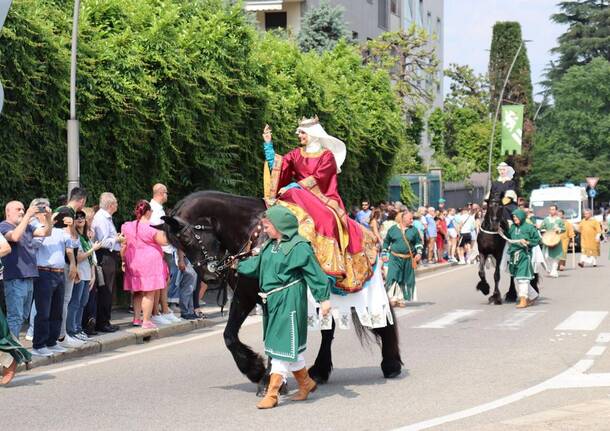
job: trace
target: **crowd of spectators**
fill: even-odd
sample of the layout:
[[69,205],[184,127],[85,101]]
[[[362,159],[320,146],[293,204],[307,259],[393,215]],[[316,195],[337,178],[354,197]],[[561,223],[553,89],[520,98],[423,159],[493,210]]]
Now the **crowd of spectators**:
[[[205,318],[199,308],[206,286],[198,281],[198,277],[188,259],[169,244],[164,232],[153,227],[161,223],[168,194],[165,185],[155,184],[151,201],[140,200],[134,210],[134,220],[125,222],[118,231],[113,218],[120,204],[111,192],[101,193],[96,207],[87,207],[88,193],[82,188],[73,189],[67,202],[60,198],[54,208],[47,198],[34,199],[27,207],[20,201],[9,201],[5,207],[5,219],[0,224],[0,244],[8,244],[10,251],[2,259],[2,281],[0,295],[0,307],[5,310],[10,332],[15,339],[22,337],[32,342],[32,355],[48,356],[81,346],[100,333],[110,333],[119,330],[119,326],[112,324],[113,302],[119,287],[130,294],[133,314],[132,325],[152,329],[185,319],[192,320]],[[176,316],[174,310],[179,311],[180,317]]]
[[424,265],[443,263],[456,263],[462,265],[472,263],[477,259],[476,238],[479,230],[482,217],[481,207],[477,204],[469,203],[462,208],[445,208],[445,201],[441,197],[438,208],[430,207],[420,207],[416,209],[410,209],[400,202],[383,202],[375,207],[371,206],[369,201],[363,201],[360,208],[353,208],[350,214],[351,217],[371,231],[381,246],[389,229],[398,222],[401,213],[408,211],[413,214],[413,224],[419,232],[422,242],[425,246],[425,251],[422,261]]

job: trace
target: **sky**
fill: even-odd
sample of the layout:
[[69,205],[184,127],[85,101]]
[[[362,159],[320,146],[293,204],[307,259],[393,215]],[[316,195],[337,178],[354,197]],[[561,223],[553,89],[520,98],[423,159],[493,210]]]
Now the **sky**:
[[[528,57],[530,62],[535,100],[541,100],[541,96],[536,94],[543,90],[539,84],[544,78],[544,70],[552,58],[550,49],[557,45],[557,38],[565,31],[566,27],[552,22],[549,17],[558,11],[557,4],[560,0],[445,0],[444,55],[444,67],[447,68],[450,63],[466,64],[471,66],[478,74],[487,72],[493,25],[498,21],[516,21],[520,22],[524,39],[532,41],[527,43]],[[445,82],[445,93],[449,83]]]

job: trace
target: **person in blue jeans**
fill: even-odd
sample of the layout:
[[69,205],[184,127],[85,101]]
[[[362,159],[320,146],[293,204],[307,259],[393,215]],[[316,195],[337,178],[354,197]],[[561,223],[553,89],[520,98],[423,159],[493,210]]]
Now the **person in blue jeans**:
[[79,281],[74,284],[70,301],[68,305],[68,311],[66,319],[66,331],[69,336],[81,341],[86,341],[90,340],[83,330],[82,323],[84,309],[88,302],[89,298],[89,293],[94,286],[95,282],[95,267],[96,259],[95,252],[101,247],[101,243],[97,242],[93,243],[88,236],[88,232],[89,228],[86,221],[86,215],[84,211],[77,211],[74,219],[75,227],[79,242],[79,251],[77,257],[78,276]]
[[[50,208],[47,201],[29,207],[26,211],[22,202],[12,201],[5,206],[5,220],[0,223],[0,232],[10,244],[12,251],[1,259],[4,267],[4,288],[7,310],[7,319],[10,332],[18,339],[24,321],[28,318],[32,302],[34,281],[38,275],[36,263],[36,237],[45,237],[50,234],[52,225]],[[45,224],[37,227],[29,223],[37,213],[44,214]]]
[[178,268],[179,272],[176,281],[178,287],[179,297],[179,303],[181,318],[188,320],[195,320],[200,318],[195,312],[193,297],[193,293],[196,289],[197,275],[192,265],[186,257],[185,257],[183,252],[179,250],[178,253]]
[[35,254],[38,266],[39,277],[34,287],[34,298],[37,312],[34,323],[33,347],[32,354],[38,356],[51,356],[56,353],[66,352],[65,348],[57,344],[61,329],[64,294],[64,270],[66,256],[69,263],[69,269],[68,276],[74,279],[78,277],[77,267],[73,249],[78,247],[78,243],[74,242],[71,237],[64,229],[63,218],[58,217],[55,221],[50,236],[45,238]]

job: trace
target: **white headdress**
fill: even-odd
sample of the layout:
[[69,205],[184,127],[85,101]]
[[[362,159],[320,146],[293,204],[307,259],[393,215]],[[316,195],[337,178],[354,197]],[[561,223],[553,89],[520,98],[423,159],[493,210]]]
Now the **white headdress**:
[[322,126],[320,125],[318,117],[316,116],[311,119],[303,118],[300,122],[296,132],[303,131],[311,138],[320,143],[321,146],[331,151],[334,155],[337,166],[337,172],[341,173],[341,168],[346,158],[346,147],[344,142],[326,133]]
[[499,171],[501,167],[506,168],[506,175],[502,178],[505,178],[509,180],[512,180],[515,173],[514,169],[511,166],[504,162],[501,162],[497,167],[498,171]]

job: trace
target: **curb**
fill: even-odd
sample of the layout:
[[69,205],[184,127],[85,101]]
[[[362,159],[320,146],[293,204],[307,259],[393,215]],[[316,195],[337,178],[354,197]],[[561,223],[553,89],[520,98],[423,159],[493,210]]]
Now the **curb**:
[[[64,353],[55,354],[49,357],[42,357],[32,356],[32,361],[27,365],[27,369],[31,369],[58,363],[68,360],[115,350],[127,346],[140,344],[144,344],[153,340],[159,339],[189,332],[199,329],[206,328],[216,325],[219,322],[209,319],[187,321],[186,320],[169,325],[161,326],[156,329],[126,328],[113,333],[109,333],[98,336],[92,339],[81,347],[68,349],[68,351]],[[22,363],[17,367],[18,372],[26,371],[26,364]]]

